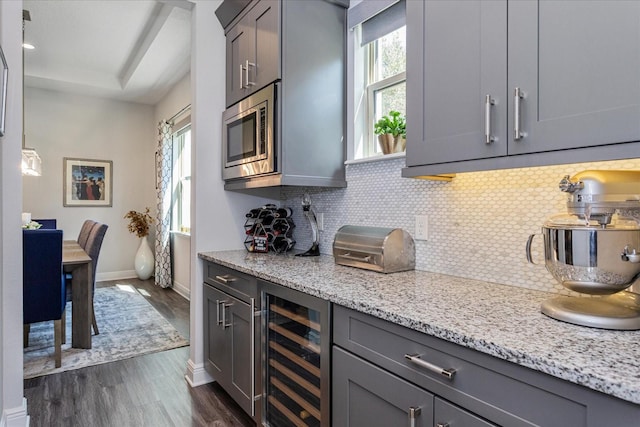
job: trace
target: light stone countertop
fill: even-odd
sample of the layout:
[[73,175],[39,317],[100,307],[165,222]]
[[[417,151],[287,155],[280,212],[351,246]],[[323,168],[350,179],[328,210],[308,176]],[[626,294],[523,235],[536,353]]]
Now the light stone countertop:
[[540,303],[554,294],[422,271],[383,274],[335,264],[332,256],[308,257],[296,257],[291,254],[260,254],[237,251],[199,252],[199,257],[286,287],[291,288],[376,317],[575,383],[640,405],[640,331],[607,331],[568,324],[550,318],[540,313]]

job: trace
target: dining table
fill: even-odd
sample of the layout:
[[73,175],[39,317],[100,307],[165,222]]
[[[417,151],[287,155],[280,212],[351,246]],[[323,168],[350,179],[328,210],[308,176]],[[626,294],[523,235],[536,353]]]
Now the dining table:
[[93,296],[92,275],[92,259],[78,243],[76,240],[64,240],[62,259],[63,269],[65,273],[72,272],[72,347],[76,348],[91,349],[92,343],[91,343],[92,311],[93,307],[92,300]]

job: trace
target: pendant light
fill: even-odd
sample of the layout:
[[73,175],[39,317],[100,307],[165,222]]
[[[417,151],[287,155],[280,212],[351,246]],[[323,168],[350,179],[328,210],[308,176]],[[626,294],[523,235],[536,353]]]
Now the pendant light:
[[42,172],[42,161],[35,149],[26,147],[25,125],[24,100],[24,79],[25,75],[24,68],[24,44],[25,40],[24,36],[25,32],[25,21],[31,21],[30,12],[27,10],[23,10],[23,24],[22,28],[23,48],[22,54],[23,76],[22,90],[23,96],[23,113],[22,117],[23,125],[22,150],[22,176],[41,176]]

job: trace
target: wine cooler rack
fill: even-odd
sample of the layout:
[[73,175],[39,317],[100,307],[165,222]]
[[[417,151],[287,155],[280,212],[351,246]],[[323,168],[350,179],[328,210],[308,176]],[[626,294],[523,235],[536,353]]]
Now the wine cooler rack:
[[264,382],[266,391],[265,416],[269,427],[312,427],[329,425],[328,403],[328,374],[324,375],[329,357],[325,349],[328,348],[328,310],[322,306],[315,309],[282,297],[267,294],[265,300],[267,311],[266,319],[265,372]]

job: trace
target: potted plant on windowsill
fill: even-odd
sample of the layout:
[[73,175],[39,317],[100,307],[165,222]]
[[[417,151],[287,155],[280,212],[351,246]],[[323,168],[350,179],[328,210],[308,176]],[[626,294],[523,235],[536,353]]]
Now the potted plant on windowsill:
[[374,131],[378,136],[378,141],[382,150],[383,154],[387,154],[404,151],[406,147],[406,119],[400,112],[391,110],[388,115],[385,115],[374,124]]

